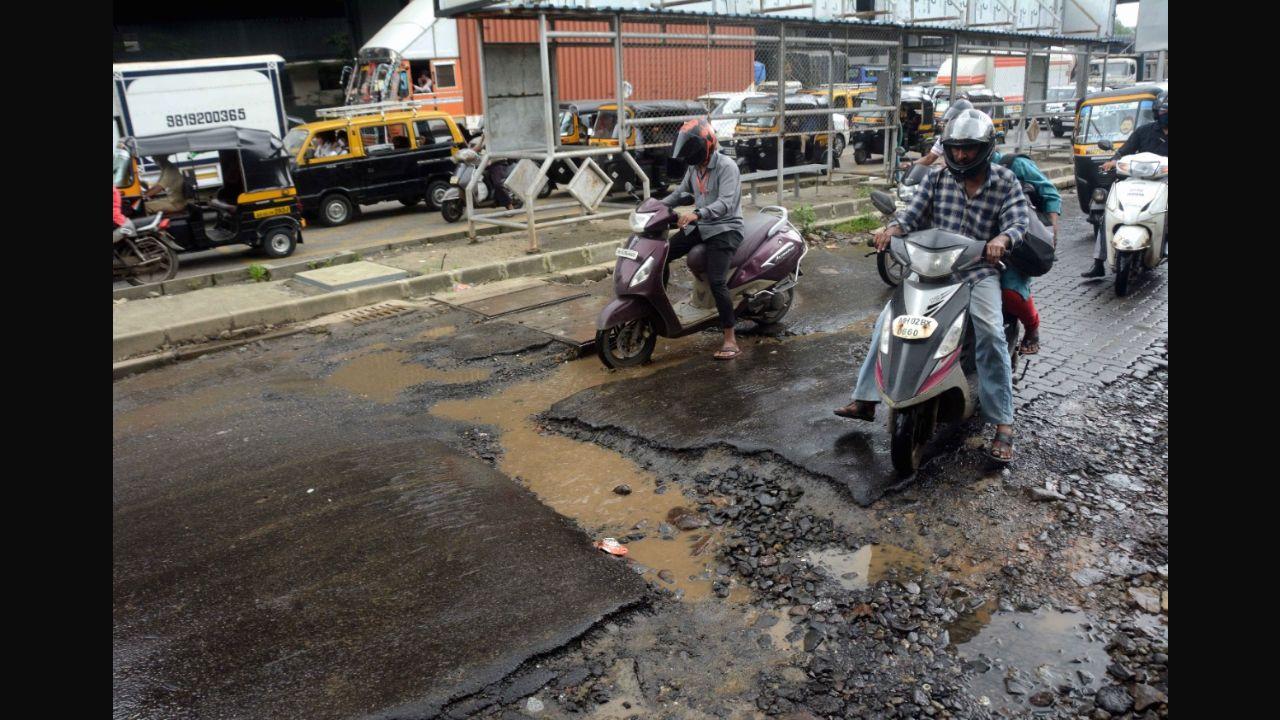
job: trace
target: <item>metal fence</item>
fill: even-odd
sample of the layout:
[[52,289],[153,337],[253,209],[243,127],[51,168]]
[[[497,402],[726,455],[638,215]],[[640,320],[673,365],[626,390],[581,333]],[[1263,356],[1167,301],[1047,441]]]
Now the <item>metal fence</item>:
[[[1077,99],[1083,97],[1089,58],[1098,41],[867,22],[812,22],[752,17],[530,10],[476,23],[482,62],[502,42],[538,47],[540,91],[541,127],[529,148],[488,152],[483,161],[528,160],[517,174],[525,206],[521,210],[477,213],[471,187],[467,187],[467,219],[473,234],[476,223],[528,229],[531,250],[537,248],[537,229],[631,212],[635,197],[660,196],[681,179],[683,169],[668,158],[675,135],[685,120],[708,117],[726,154],[738,163],[747,185],[771,187],[781,204],[788,179],[799,195],[802,179],[829,184],[849,175],[892,177],[902,149],[927,154],[948,101],[966,91],[976,106],[993,115],[1004,134],[1004,149],[1020,152],[1070,149],[1053,131],[1073,115]],[[558,171],[561,178],[589,173],[586,165],[599,165],[620,202],[538,199],[534,190]],[[567,106],[592,108],[585,131],[572,146],[560,133]],[[903,77],[933,64],[943,71],[927,89],[903,83]],[[1057,81],[1077,88],[1070,98],[1050,97]],[[539,212],[577,210],[573,217],[547,218]]]

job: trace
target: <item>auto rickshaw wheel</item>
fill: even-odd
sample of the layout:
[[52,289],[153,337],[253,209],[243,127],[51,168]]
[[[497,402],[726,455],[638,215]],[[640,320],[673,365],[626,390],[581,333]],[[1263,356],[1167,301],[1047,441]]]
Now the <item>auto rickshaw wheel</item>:
[[281,227],[276,227],[267,231],[262,238],[261,245],[262,253],[267,257],[276,259],[286,257],[292,254],[296,246],[296,232],[293,228]]
[[451,187],[447,180],[441,180],[437,179],[430,182],[427,189],[426,198],[427,204],[430,209],[435,210],[441,209],[444,204],[444,197]]
[[855,147],[854,154],[854,159],[856,164],[867,164],[870,160],[870,153],[863,147]]
[[838,134],[834,138],[833,144],[834,150],[834,157],[839,158],[844,152],[846,145],[844,138]]
[[320,209],[319,218],[324,225],[331,226],[338,226],[346,223],[352,218],[354,208],[350,200],[344,195],[340,193],[334,193],[323,198]]

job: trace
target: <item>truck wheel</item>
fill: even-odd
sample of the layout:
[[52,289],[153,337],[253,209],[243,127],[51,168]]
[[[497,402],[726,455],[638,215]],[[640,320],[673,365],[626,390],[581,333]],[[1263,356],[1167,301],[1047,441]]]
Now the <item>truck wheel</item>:
[[340,193],[335,193],[325,197],[321,203],[319,217],[322,223],[328,226],[338,226],[346,223],[351,219],[354,209],[350,199]]

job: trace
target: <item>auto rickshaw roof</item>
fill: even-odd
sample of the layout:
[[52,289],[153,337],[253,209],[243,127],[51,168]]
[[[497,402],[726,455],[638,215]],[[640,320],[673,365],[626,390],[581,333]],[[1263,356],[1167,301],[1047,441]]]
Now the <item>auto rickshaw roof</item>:
[[1138,95],[1150,95],[1155,98],[1168,93],[1167,85],[1151,83],[1134,85],[1088,94],[1082,102],[1089,103],[1098,100],[1104,100],[1112,98],[1126,97]]
[[[648,114],[656,116],[669,115],[682,115],[707,114],[706,108],[699,102],[687,100],[649,100],[645,101],[625,101],[625,106],[637,114]],[[606,110],[616,110],[616,101],[612,101],[600,108]]]
[[137,155],[154,157],[174,155],[180,153],[194,153],[226,150],[249,151],[255,155],[267,157],[284,152],[281,140],[267,131],[233,126],[213,128],[130,138],[128,142]]

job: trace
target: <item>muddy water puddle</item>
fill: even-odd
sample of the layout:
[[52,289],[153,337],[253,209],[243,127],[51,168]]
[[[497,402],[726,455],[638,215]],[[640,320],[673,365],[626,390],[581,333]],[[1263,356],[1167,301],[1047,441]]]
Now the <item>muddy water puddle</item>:
[[[597,540],[643,532],[647,537],[628,543],[627,559],[643,567],[646,577],[695,601],[711,596],[711,577],[721,539],[719,529],[711,528],[669,532],[670,539],[663,539],[658,527],[697,504],[676,485],[667,485],[663,494],[656,494],[655,478],[617,451],[545,431],[533,418],[561,399],[600,384],[644,376],[688,358],[668,351],[665,358],[649,366],[609,373],[593,357],[564,364],[547,376],[508,387],[491,397],[441,402],[432,408],[432,414],[452,420],[497,427],[503,452],[499,467],[503,473],[520,481],[545,503],[561,514],[573,519]],[[746,599],[750,592],[739,586],[729,595],[731,600]],[[629,495],[616,494],[613,489],[624,484],[632,489]]]
[[997,612],[995,602],[988,602],[955,622],[948,629],[952,642],[971,673],[970,690],[979,698],[986,697],[992,709],[1023,713],[1039,710],[1029,700],[1038,693],[1048,692],[1054,695],[1060,686],[1074,686],[1091,695],[1105,677],[1109,659],[1105,648],[1106,640],[1093,630],[1089,618],[1081,613],[1068,613],[1042,608],[1034,612]]
[[346,363],[326,379],[328,383],[356,395],[383,403],[393,402],[402,390],[422,383],[453,384],[483,381],[490,376],[490,370],[482,368],[470,368],[447,370],[426,367],[410,361],[410,355],[401,351],[390,351],[360,356]]
[[443,325],[429,328],[420,333],[415,336],[415,340],[434,340],[450,336],[455,333],[457,329],[455,325]]
[[834,548],[812,551],[805,556],[806,561],[820,568],[847,590],[862,590],[875,585],[881,580],[905,580],[919,576],[930,568],[928,560],[920,555],[897,546],[867,544],[855,551]]

